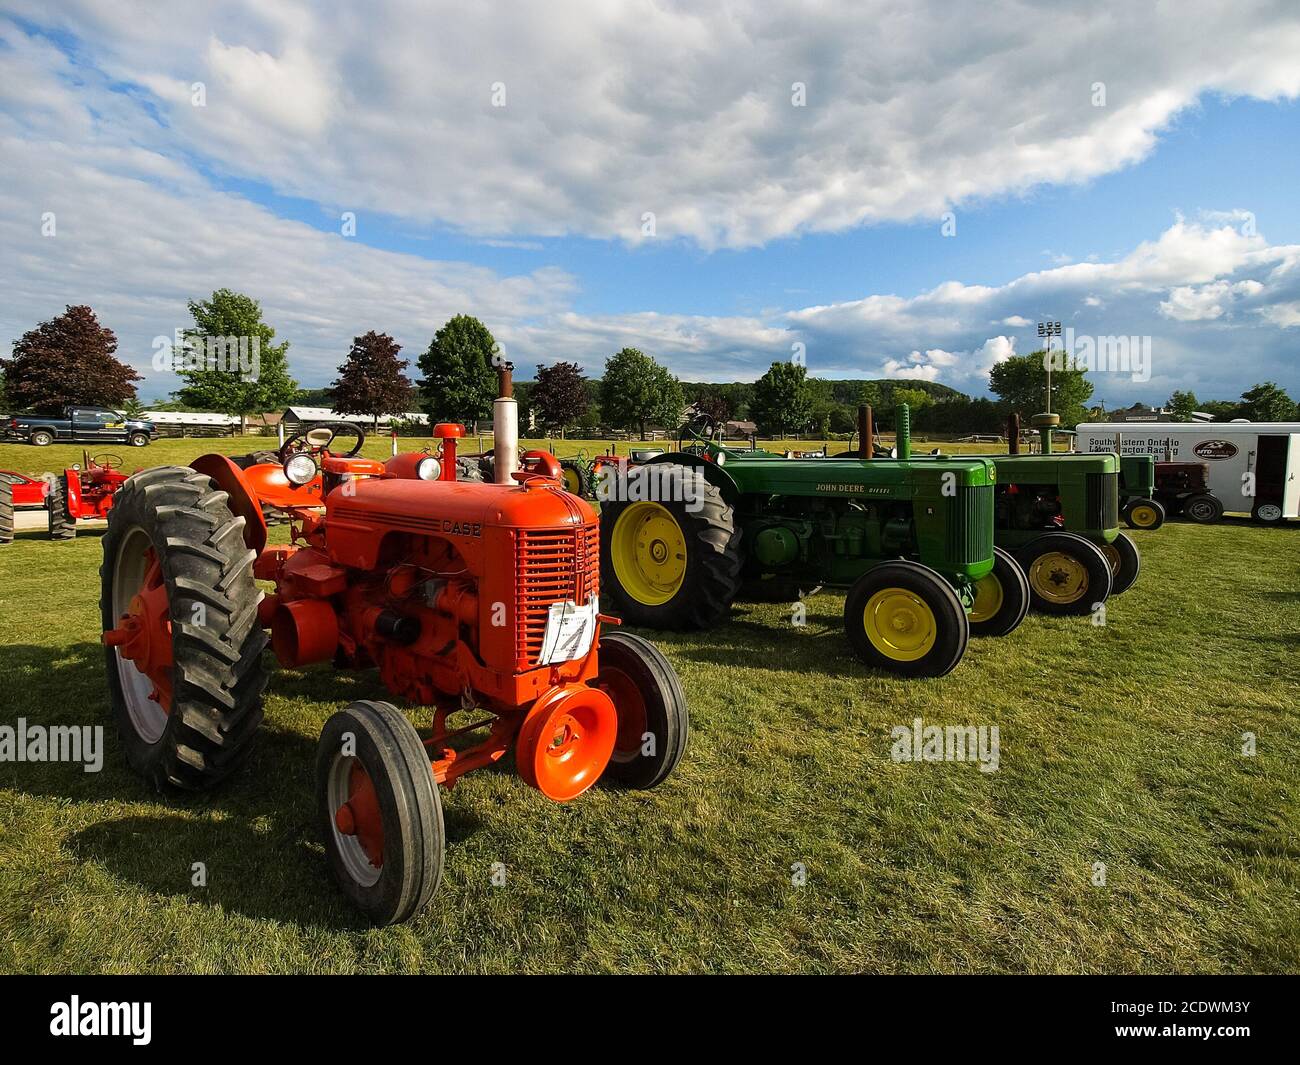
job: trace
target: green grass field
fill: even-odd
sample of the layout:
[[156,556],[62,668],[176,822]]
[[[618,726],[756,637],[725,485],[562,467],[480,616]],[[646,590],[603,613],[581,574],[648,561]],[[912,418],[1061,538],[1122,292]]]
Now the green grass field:
[[[1107,625],[1032,616],[1010,640],[973,642],[963,665],[944,679],[910,683],[870,672],[848,654],[838,594],[811,597],[802,627],[786,606],[740,604],[720,631],[654,637],[682,675],[694,722],[691,745],[675,776],[653,793],[596,790],[567,805],[550,804],[505,767],[467,775],[444,799],[450,841],[442,890],[414,922],[387,930],[366,928],[333,887],[313,825],[312,772],[317,733],[333,709],[356,697],[384,697],[373,673],[342,675],[324,667],[272,675],[263,735],[252,761],[214,794],[182,799],[154,795],[125,767],[110,728],[102,773],[67,764],[0,763],[0,970],[7,972],[482,972],[617,971],[1300,972],[1300,528],[1231,523],[1211,528],[1178,524],[1134,535],[1145,556],[1138,587],[1109,603]],[[0,725],[109,723],[98,619],[99,531],[83,530],[73,543],[50,543],[40,530],[0,548]],[[892,763],[889,731],[918,717],[928,724],[998,725],[1000,770],[982,774],[973,763]],[[80,455],[80,448],[0,446],[0,466],[38,473]],[[214,442],[183,440],[125,453],[129,466],[186,460]],[[207,865],[207,887],[191,886],[192,863]],[[1243,733],[1256,736],[1257,754],[1243,756]],[[1096,862],[1105,863],[1105,886],[1093,885]],[[505,866],[505,885],[493,885],[494,862]]]

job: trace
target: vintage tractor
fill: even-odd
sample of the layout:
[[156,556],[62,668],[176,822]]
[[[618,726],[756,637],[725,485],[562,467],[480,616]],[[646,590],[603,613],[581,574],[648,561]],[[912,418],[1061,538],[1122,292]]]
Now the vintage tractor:
[[1169,516],[1181,516],[1200,524],[1215,524],[1222,518],[1225,510],[1223,502],[1208,486],[1209,468],[1207,463],[1191,461],[1161,461],[1154,464],[1154,497]]
[[1165,508],[1155,497],[1155,459],[1148,455],[1120,456],[1120,515],[1130,528],[1155,530],[1165,523],[1167,513]]
[[848,588],[844,619],[850,645],[862,660],[875,667],[910,676],[943,676],[961,661],[971,631],[1005,636],[1024,620],[1030,593],[1018,564],[993,544],[994,465],[985,459],[911,460],[907,408],[902,406],[897,460],[790,459],[757,450],[730,449],[715,441],[716,425],[708,418],[698,419],[682,449],[631,468],[606,465],[600,487],[602,582],[615,609],[631,624],[674,629],[710,627],[722,621],[741,594],[792,600],[820,585]]
[[47,513],[49,537],[54,540],[69,540],[75,537],[77,520],[104,519],[112,507],[115,494],[128,477],[121,470],[123,462],[119,456],[107,453],[90,456],[83,451],[83,464],[65,469],[59,476],[48,474],[39,480],[13,471],[0,471],[0,544],[13,540],[13,512],[20,509],[44,509]]
[[15,527],[15,511],[25,509],[44,508],[49,486],[46,480],[32,478],[16,471],[0,470],[0,545],[13,542]]
[[[110,515],[102,571],[102,611],[108,683],[126,754],[132,766],[159,787],[202,788],[221,780],[245,759],[262,715],[265,646],[288,668],[328,661],[341,668],[376,668],[387,690],[417,706],[432,708],[432,732],[423,738],[402,712],[386,702],[358,701],[332,715],[321,732],[316,771],[317,812],[330,866],[346,894],[377,923],[401,922],[416,913],[438,886],[445,852],[439,784],[450,788],[463,773],[500,762],[513,747],[515,767],[526,782],[558,802],[575,798],[601,778],[632,788],[652,788],[669,776],[686,747],[689,712],[669,662],[645,639],[615,631],[599,607],[599,531],[592,507],[562,489],[553,456],[530,452],[522,469],[500,463],[495,484],[459,480],[455,449],[464,427],[440,424],[441,455],[403,454],[381,462],[359,456],[364,431],[347,423],[306,427],[284,443],[277,464],[256,462],[243,469],[224,455],[204,455],[189,466],[148,469],[127,480]],[[496,409],[497,454],[511,454],[515,407],[506,364]],[[269,547],[261,504],[271,500],[291,518],[290,544]],[[333,446],[344,433],[355,441],[349,450]],[[257,579],[274,583],[274,593],[263,597]],[[450,720],[462,711],[475,713],[464,725]]]

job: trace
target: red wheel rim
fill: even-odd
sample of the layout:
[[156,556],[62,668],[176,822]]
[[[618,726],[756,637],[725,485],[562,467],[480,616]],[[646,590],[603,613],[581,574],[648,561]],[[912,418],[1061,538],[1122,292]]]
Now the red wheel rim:
[[349,772],[347,801],[337,808],[334,817],[335,825],[341,835],[354,837],[371,865],[377,869],[382,868],[384,849],[384,834],[381,814],[373,783],[360,761],[353,759]]
[[628,674],[617,668],[602,669],[597,679],[597,685],[609,695],[616,709],[618,725],[612,760],[618,762],[630,761],[639,755],[648,727],[648,719],[644,698],[639,687]]
[[118,627],[104,633],[103,642],[109,646],[117,647],[121,658],[129,660],[154,686],[149,698],[158,704],[165,714],[171,712],[173,693],[173,668],[172,633],[168,592],[156,552],[150,546],[145,553],[146,567],[140,589],[132,598],[127,612],[120,618]]
[[519,771],[524,780],[555,801],[567,801],[578,796],[597,781],[610,760],[618,730],[618,716],[610,697],[599,688],[580,687],[558,690],[538,700],[521,727],[516,747],[516,760]]

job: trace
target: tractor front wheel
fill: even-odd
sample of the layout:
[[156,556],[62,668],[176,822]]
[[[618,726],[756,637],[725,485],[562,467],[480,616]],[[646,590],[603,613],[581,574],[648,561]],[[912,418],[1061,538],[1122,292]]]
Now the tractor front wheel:
[[565,491],[583,498],[589,498],[590,492],[590,481],[587,469],[582,463],[572,459],[562,459],[559,463],[561,469],[562,481]]
[[614,750],[602,779],[632,789],[650,789],[664,781],[680,761],[688,743],[689,719],[686,699],[675,671],[661,652],[645,639],[627,632],[603,632],[598,646],[599,672],[594,684],[609,695],[617,711],[618,727]]
[[1139,498],[1131,501],[1124,507],[1121,515],[1130,528],[1137,529],[1148,529],[1152,530],[1160,528],[1166,520],[1166,510],[1157,500],[1146,498]]
[[1025,618],[1029,609],[1031,596],[1027,577],[1013,556],[1001,548],[994,547],[995,558],[993,571],[975,583],[974,600],[969,613],[970,632],[974,636],[1003,637],[1014,631]]
[[246,758],[262,716],[262,694],[267,680],[261,656],[268,640],[256,617],[261,596],[253,577],[254,552],[243,542],[244,519],[232,516],[225,492],[215,489],[207,476],[184,467],[158,467],[133,475],[118,492],[102,542],[101,610],[110,698],[128,763],[159,788],[201,789],[222,780]]
[[1141,566],[1141,558],[1137,547],[1131,538],[1120,532],[1113,543],[1101,545],[1101,549],[1111,567],[1112,577],[1111,596],[1118,595],[1128,590],[1137,580]]
[[318,818],[330,867],[344,894],[376,924],[387,925],[409,920],[426,904],[439,885],[445,856],[445,829],[439,793],[425,748],[415,727],[390,703],[360,700],[333,714],[324,727],[318,746],[316,780]]
[[966,611],[952,588],[940,575],[922,565],[907,561],[892,561],[874,567],[856,581],[847,594],[844,621],[849,642],[858,657],[872,667],[910,677],[938,677],[947,674],[961,661],[968,643],[970,629]]
[[0,475],[0,544],[12,543],[14,536],[14,510],[12,498],[12,484]]
[[67,475],[63,474],[51,484],[46,502],[49,534],[51,540],[67,540],[74,539],[76,534],[75,518],[70,513],[68,504],[69,490]]
[[[627,474],[625,498],[601,504],[601,593],[608,592],[616,612],[633,625],[672,630],[710,628],[724,621],[740,589],[739,535],[732,507],[724,500],[719,489],[690,469],[667,463],[634,468]],[[677,489],[689,482],[698,495],[693,504],[674,497],[686,495]],[[655,498],[666,495],[671,497],[661,502]]]
[[1034,539],[1018,553],[1018,559],[1027,576],[1030,588],[1032,609],[1054,615],[1085,615],[1090,613],[1112,593],[1112,579],[1110,563],[1095,544],[1079,535],[1063,531],[1047,533]]
[[1183,504],[1182,513],[1192,521],[1201,524],[1213,524],[1218,522],[1224,514],[1224,506],[1217,496],[1207,492],[1193,495],[1185,499]]

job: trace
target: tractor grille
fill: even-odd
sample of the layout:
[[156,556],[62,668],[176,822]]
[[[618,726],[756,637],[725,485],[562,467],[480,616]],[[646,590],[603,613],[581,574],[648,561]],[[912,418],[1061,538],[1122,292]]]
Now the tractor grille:
[[1105,529],[1114,528],[1119,525],[1118,505],[1118,474],[1087,473],[1085,485],[1085,527],[1092,529]]
[[948,562],[960,565],[977,563],[986,560],[991,555],[994,486],[990,485],[960,487],[949,511],[948,536]]
[[581,605],[598,594],[599,525],[592,524],[555,530],[531,530],[518,533],[515,602],[517,659],[525,666],[535,666],[540,655],[550,606],[555,603],[571,600]]

